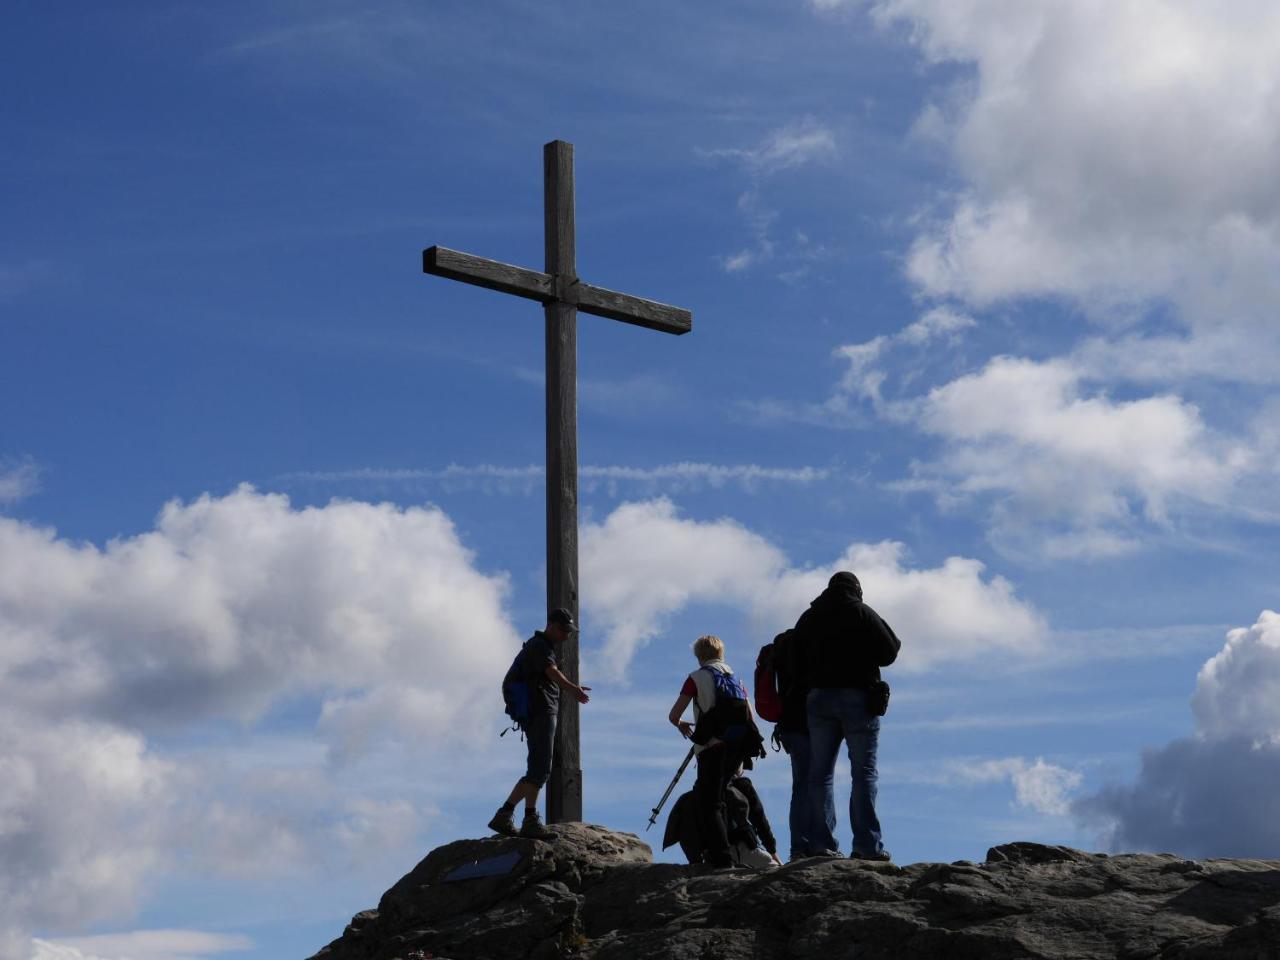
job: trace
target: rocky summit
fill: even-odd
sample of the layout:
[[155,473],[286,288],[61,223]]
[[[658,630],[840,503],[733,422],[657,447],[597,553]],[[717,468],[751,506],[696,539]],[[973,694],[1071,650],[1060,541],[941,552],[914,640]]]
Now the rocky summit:
[[456,841],[433,851],[384,895],[377,909],[358,913],[340,937],[311,960],[624,960],[738,960],[920,958],[966,960],[1124,958],[1181,958],[1203,960],[1280,960],[1280,861],[1240,860],[1193,861],[1166,854],[1103,855],[1025,842],[992,847],[985,862],[923,863],[906,866],[839,859],[807,858],[766,873],[653,863],[650,848],[636,836],[585,824],[555,825],[550,841],[501,838]]

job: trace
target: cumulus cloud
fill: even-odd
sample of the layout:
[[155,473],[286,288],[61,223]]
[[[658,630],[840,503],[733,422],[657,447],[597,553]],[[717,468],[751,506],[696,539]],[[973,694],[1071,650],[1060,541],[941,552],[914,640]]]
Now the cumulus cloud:
[[945,500],[978,497],[992,498],[995,539],[1007,543],[1031,534],[1049,556],[1096,555],[1127,549],[1136,543],[1131,534],[1136,521],[1167,524],[1172,507],[1191,503],[1224,506],[1236,482],[1250,471],[1255,459],[1245,443],[1227,441],[1209,431],[1196,407],[1169,393],[1123,401],[1086,388],[1082,373],[1065,361],[1041,362],[998,356],[980,370],[931,391],[906,411],[921,429],[944,440],[943,453],[934,461],[916,465],[916,487],[931,489]]
[[1075,358],[1039,360],[997,355],[978,369],[923,390],[915,384],[923,370],[920,349],[940,340],[954,344],[976,323],[969,315],[935,307],[896,333],[838,347],[833,354],[845,363],[843,375],[824,404],[803,410],[773,410],[774,414],[836,425],[853,425],[874,417],[936,437],[941,447],[912,463],[910,476],[890,483],[894,489],[932,493],[944,509],[974,503],[987,508],[992,543],[1005,550],[1052,558],[1104,556],[1133,550],[1154,530],[1167,531],[1179,517],[1197,510],[1240,511],[1265,519],[1271,497],[1264,481],[1274,473],[1280,448],[1270,417],[1259,417],[1247,435],[1229,436],[1212,428],[1196,405],[1169,391],[1117,399]]
[[1280,714],[1276,707],[1276,694],[1280,686],[1280,615],[1265,610],[1251,628],[1230,631],[1223,649],[1201,668],[1192,700],[1197,725],[1194,735],[1145,751],[1137,779],[1131,784],[1110,786],[1076,802],[1074,810],[1084,821],[1105,825],[1110,848],[1170,850],[1194,857],[1280,857],[1280,822],[1275,815],[1275,797],[1280,788]]
[[22,931],[36,925],[77,926],[129,911],[140,893],[146,873],[156,864],[162,832],[158,826],[172,800],[172,766],[153,755],[140,735],[105,724],[83,721],[38,723],[7,708],[0,708],[0,945],[8,948],[4,956],[17,958]]
[[[278,860],[285,870],[328,856],[337,868],[405,843],[419,828],[423,811],[393,796],[372,797],[338,782],[341,764],[366,754],[374,741],[429,745],[479,737],[484,719],[465,708],[483,691],[490,692],[520,640],[504,612],[507,577],[482,573],[441,510],[346,502],[294,510],[286,498],[243,487],[228,495],[167,504],[151,531],[98,546],[61,539],[54,531],[0,516],[0,937],[13,957],[31,929],[74,927],[128,914],[170,856],[183,855],[217,873]],[[155,743],[216,724],[247,730],[273,705],[314,702],[317,718],[309,738],[257,763],[218,763],[201,750],[158,752]]]
[[1105,357],[1108,365],[1163,379],[1197,372],[1265,383],[1280,352],[1274,309],[1280,301],[1280,197],[1274,189],[1274,171],[1280,164],[1280,102],[1272,95],[1280,76],[1280,11],[1268,3],[1203,4],[1192,0],[1031,4],[1016,0],[876,0],[870,6],[881,23],[907,25],[911,39],[930,62],[964,65],[972,70],[924,112],[928,128],[946,138],[964,188],[940,199],[940,213],[917,237],[908,257],[908,273],[924,292],[980,305],[1023,296],[1064,295],[1115,321],[1118,308],[1157,300],[1175,305],[1177,326],[1161,335],[1123,341]]
[[385,683],[407,683],[457,704],[487,678],[491,662],[516,646],[517,637],[502,608],[507,580],[478,572],[447,516],[435,509],[336,501],[324,507],[293,510],[286,498],[243,487],[227,496],[166,505],[153,532],[110,542],[105,548],[68,542],[51,531],[0,517],[0,664],[7,669],[8,702],[36,712],[69,710],[122,723],[148,724],[223,716],[251,720],[281,693],[321,689],[349,699]]
[[1203,665],[1199,673],[1192,704],[1199,730],[1211,737],[1238,735],[1256,740],[1280,739],[1280,615],[1272,611],[1264,611],[1252,628],[1238,628],[1229,632],[1223,649]]
[[668,499],[621,505],[600,523],[587,524],[581,532],[583,595],[590,598],[590,613],[606,625],[605,666],[620,677],[639,648],[661,632],[671,615],[693,603],[720,603],[748,610],[761,636],[770,637],[793,624],[797,616],[824,587],[832,569],[853,569],[862,581],[868,600],[911,645],[898,666],[906,670],[923,670],[943,662],[990,654],[993,647],[1014,653],[1032,652],[1041,644],[1046,625],[1034,608],[1016,596],[1013,586],[1001,576],[986,576],[982,562],[953,556],[936,568],[910,569],[902,543],[851,544],[828,569],[795,568],[778,547],[732,520],[699,521],[683,518]]

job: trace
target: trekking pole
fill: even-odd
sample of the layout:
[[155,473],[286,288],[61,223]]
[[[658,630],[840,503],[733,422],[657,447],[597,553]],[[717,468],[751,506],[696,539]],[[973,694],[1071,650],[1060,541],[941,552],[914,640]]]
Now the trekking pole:
[[677,784],[694,755],[695,751],[695,747],[690,747],[689,751],[673,779],[662,796],[657,806],[652,809],[652,813],[647,826],[646,831],[654,825],[661,809]]

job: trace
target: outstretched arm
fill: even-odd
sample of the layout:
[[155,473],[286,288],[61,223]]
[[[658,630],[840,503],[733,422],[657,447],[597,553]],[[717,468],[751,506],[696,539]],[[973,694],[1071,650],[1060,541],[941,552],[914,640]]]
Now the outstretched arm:
[[562,689],[573,695],[578,702],[584,704],[590,699],[587,693],[591,688],[572,683],[555,665],[550,665],[546,668],[545,675]]

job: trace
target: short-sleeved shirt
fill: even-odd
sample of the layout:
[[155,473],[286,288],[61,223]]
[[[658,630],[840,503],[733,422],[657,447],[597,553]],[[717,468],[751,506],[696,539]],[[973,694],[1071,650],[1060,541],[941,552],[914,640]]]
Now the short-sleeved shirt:
[[555,647],[543,631],[536,631],[526,645],[525,664],[528,674],[531,692],[530,705],[531,712],[544,715],[558,713],[560,687],[546,675],[547,667],[558,665]]

